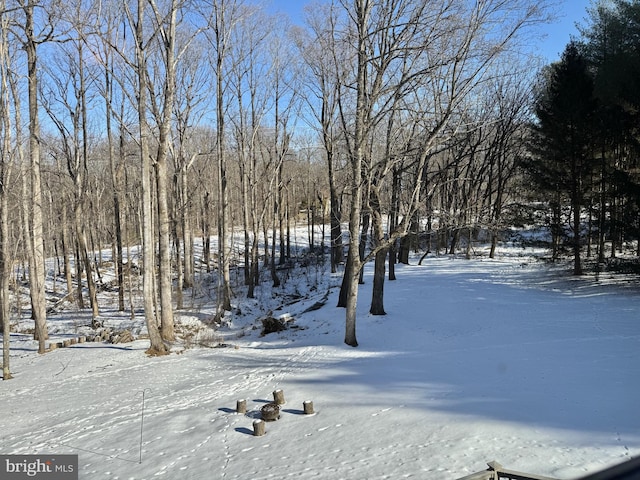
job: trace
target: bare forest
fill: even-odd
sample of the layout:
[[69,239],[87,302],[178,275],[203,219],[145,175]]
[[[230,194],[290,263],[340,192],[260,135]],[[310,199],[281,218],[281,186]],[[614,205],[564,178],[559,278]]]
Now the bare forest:
[[[395,279],[393,264],[408,261],[410,252],[471,254],[475,240],[491,243],[491,256],[507,228],[536,220],[527,208],[547,196],[535,195],[524,160],[531,157],[536,92],[540,91],[539,61],[531,54],[529,39],[553,12],[540,0],[326,0],[307,5],[300,25],[244,0],[0,0],[0,315],[5,333],[16,315],[31,315],[41,354],[47,350],[47,289],[53,279],[58,298],[90,311],[96,325],[100,323],[99,289],[114,288],[121,312],[143,307],[150,344],[148,354],[165,355],[175,338],[174,312],[183,308],[184,294],[203,273],[216,275],[217,320],[222,319],[238,295],[252,296],[262,282],[285,283],[284,267],[292,263],[327,261],[332,273],[343,273],[340,303],[345,309],[345,343],[357,347],[355,304],[363,264],[376,262],[371,314],[384,315],[384,281]],[[292,251],[291,231],[307,225],[309,251]],[[585,212],[600,201],[594,195],[592,204],[563,201],[544,218],[567,215],[560,204]],[[8,336],[4,335],[4,379],[9,378]],[[106,282],[101,274],[106,267],[116,272],[114,281]],[[28,287],[30,304],[19,300],[18,289]],[[55,259],[52,270],[44,268],[46,259]]]

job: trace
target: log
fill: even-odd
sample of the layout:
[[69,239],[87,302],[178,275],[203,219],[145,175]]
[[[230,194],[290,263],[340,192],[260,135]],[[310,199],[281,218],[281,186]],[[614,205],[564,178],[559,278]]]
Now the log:
[[265,433],[265,422],[262,420],[257,419],[253,421],[254,436],[263,436]]
[[314,410],[313,403],[311,400],[307,400],[303,402],[303,408],[304,414],[309,415],[315,413]]
[[263,328],[260,336],[264,336],[271,333],[275,333],[283,331],[287,329],[287,323],[286,319],[280,318],[275,318],[270,316],[262,320]]
[[111,337],[111,343],[117,344],[122,343],[129,343],[134,341],[134,338],[132,334],[129,330],[125,330],[119,333],[114,333]]
[[278,389],[273,392],[274,402],[274,403],[278,405],[282,405],[285,404],[284,392],[280,389]]
[[246,413],[246,408],[247,402],[246,404],[246,399],[241,399],[237,400],[236,412],[239,414],[243,414]]

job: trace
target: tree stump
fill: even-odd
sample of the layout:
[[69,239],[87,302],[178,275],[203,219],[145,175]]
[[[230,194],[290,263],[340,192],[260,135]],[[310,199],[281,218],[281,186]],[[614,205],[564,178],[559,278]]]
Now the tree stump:
[[273,391],[274,403],[278,405],[282,405],[285,404],[284,392],[280,389]]
[[280,408],[277,404],[273,403],[265,404],[261,409],[261,416],[264,421],[274,421],[280,418]]
[[303,402],[303,408],[304,414],[309,415],[315,413],[314,410],[313,403],[311,400],[307,400]]
[[246,399],[240,399],[238,400],[237,401],[236,411],[238,414],[242,414],[246,413]]
[[254,420],[253,422],[254,436],[263,436],[265,433],[265,422],[262,420]]

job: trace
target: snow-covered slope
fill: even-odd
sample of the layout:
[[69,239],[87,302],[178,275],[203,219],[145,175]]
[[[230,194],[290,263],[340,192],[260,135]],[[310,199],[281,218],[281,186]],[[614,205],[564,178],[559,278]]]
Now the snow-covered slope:
[[[152,358],[145,356],[146,340],[125,344],[85,343],[38,356],[33,341],[17,334],[13,340],[12,362],[13,380],[0,383],[0,454],[79,454],[80,479],[350,479],[454,479],[484,468],[493,459],[509,468],[569,480],[640,454],[640,290],[633,285],[571,278],[524,257],[500,260],[430,257],[420,266],[397,266],[398,280],[385,285],[386,316],[368,316],[371,281],[369,273],[359,295],[358,348],[344,346],[344,311],[336,307],[338,277],[323,308],[301,313],[327,293],[321,287],[273,314],[291,314],[297,328],[264,336],[255,327],[259,302],[278,302],[278,295],[262,292],[262,300],[249,302],[238,299],[239,311],[208,345],[225,344],[221,348],[175,345],[171,356]],[[252,423],[277,388],[283,389],[286,401],[279,421],[267,423],[264,437],[252,436]],[[50,323],[61,339],[85,320],[76,312],[67,311],[51,316]],[[179,312],[182,324],[196,326],[200,312]],[[112,326],[129,321],[105,310],[103,320]],[[312,399],[316,413],[310,416],[302,413],[303,401]],[[235,413],[237,399],[247,399],[248,414]]]

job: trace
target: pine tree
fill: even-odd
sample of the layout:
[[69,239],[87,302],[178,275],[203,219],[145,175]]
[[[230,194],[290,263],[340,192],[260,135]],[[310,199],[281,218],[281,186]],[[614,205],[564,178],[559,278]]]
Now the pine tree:
[[586,193],[590,191],[591,172],[594,164],[593,157],[593,124],[597,105],[593,95],[594,91],[593,79],[589,73],[587,63],[576,43],[571,42],[566,48],[560,61],[547,68],[535,104],[536,123],[533,128],[532,158],[526,165],[534,184],[547,200],[553,213],[552,232],[555,240],[559,242],[560,232],[563,226],[561,219],[566,207],[570,207],[570,218],[569,225],[572,232],[572,247],[574,259],[574,274],[579,276],[582,272],[580,255],[581,249],[581,216],[585,203]]
[[585,54],[594,75],[594,93],[600,104],[598,135],[600,164],[600,224],[599,261],[604,261],[604,246],[605,234],[611,241],[611,257],[615,256],[617,247],[621,246],[624,239],[632,236],[638,239],[638,208],[640,204],[640,177],[637,170],[637,160],[640,147],[638,140],[638,130],[640,126],[640,2],[627,0],[616,0],[610,3],[600,2],[589,10],[589,25],[581,30],[585,43]]

